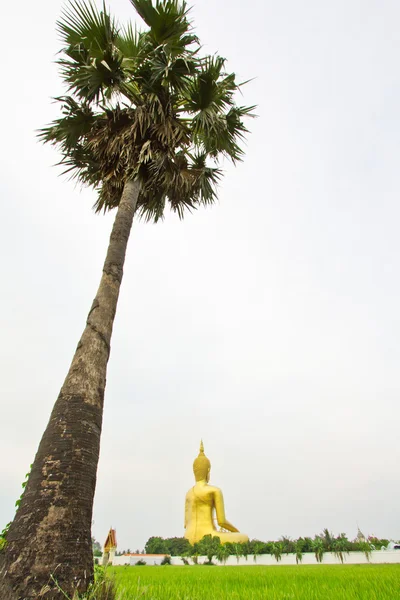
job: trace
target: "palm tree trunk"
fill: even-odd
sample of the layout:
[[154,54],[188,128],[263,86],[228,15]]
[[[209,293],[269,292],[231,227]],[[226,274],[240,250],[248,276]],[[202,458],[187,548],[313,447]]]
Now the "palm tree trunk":
[[48,585],[49,589],[43,597],[49,599],[61,596],[51,576],[56,580],[61,588],[72,597],[74,589],[85,590],[93,577],[93,557],[91,539],[92,509],[99,453],[107,365],[110,352],[110,342],[123,271],[126,249],[141,184],[135,182],[126,182],[113,226],[100,284],[88,316],[86,326],[79,342],[68,373],[39,446],[22,500],[9,531],[6,548],[0,555],[0,599],[4,600],[37,599],[43,587]]

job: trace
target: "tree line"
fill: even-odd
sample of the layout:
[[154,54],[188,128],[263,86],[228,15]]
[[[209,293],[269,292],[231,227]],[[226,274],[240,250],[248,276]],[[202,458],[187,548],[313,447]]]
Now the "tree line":
[[295,554],[297,562],[301,562],[304,553],[314,553],[317,561],[321,562],[325,552],[332,552],[343,562],[346,554],[352,551],[364,552],[368,559],[372,550],[379,550],[388,545],[389,540],[370,536],[363,539],[357,538],[351,541],[344,532],[336,536],[326,528],[323,532],[313,537],[301,537],[294,539],[283,535],[279,540],[265,541],[254,539],[246,543],[231,543],[221,544],[219,537],[205,536],[198,542],[193,545],[185,538],[175,537],[165,539],[159,536],[150,537],[145,546],[145,554],[166,554],[176,557],[181,557],[185,564],[189,564],[189,560],[196,564],[198,556],[206,556],[210,564],[214,557],[219,561],[225,563],[230,556],[235,556],[238,561],[242,557],[253,556],[256,562],[257,556],[267,554],[272,555],[279,562],[283,554]]

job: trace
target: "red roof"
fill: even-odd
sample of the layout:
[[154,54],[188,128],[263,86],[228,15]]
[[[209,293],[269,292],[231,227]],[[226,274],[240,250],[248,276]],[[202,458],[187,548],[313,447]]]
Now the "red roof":
[[122,555],[124,556],[128,556],[141,557],[160,557],[169,556],[166,554],[152,554],[130,553],[126,553]]

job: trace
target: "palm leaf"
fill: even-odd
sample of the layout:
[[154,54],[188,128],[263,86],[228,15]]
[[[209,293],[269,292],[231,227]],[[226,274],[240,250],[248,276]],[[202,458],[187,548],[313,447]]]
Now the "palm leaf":
[[141,55],[143,45],[141,42],[143,37],[137,29],[133,27],[131,23],[128,23],[125,27],[121,27],[115,39],[115,45],[121,53],[125,59],[138,59]]
[[44,142],[50,142],[54,144],[59,144],[67,151],[75,147],[80,141],[92,128],[94,121],[94,115],[92,109],[85,103],[81,104],[68,95],[55,99],[63,104],[61,110],[64,116],[60,119],[55,120],[52,124],[40,130],[38,134],[39,138]]
[[75,0],[71,0],[62,13],[62,19],[57,22],[57,27],[62,39],[67,45],[64,49],[65,58],[58,61],[61,67],[62,78],[69,84],[69,91],[75,93],[81,98],[85,98],[89,101],[99,101],[101,97],[110,97],[114,89],[118,88],[125,78],[125,74],[122,68],[122,56],[117,50],[116,44],[119,33],[117,24],[108,13],[104,4],[103,9],[100,13],[90,0],[87,4],[79,3]]
[[182,51],[189,45],[197,41],[196,36],[189,35],[190,29],[190,23],[187,18],[188,11],[187,6],[185,1],[180,2],[177,0],[167,0],[163,1],[157,0],[154,7],[152,0],[130,0],[138,14],[139,14],[150,29],[149,33],[156,46],[158,45],[176,42],[178,48]]
[[95,5],[89,0],[85,3],[78,2],[77,0],[70,0],[66,8],[62,10],[62,19],[57,22],[56,27],[64,43],[69,47],[73,47],[83,45],[86,49],[90,51],[91,57],[102,59],[104,50],[108,45],[113,43],[118,35],[118,29],[115,20],[111,18],[103,3],[103,10],[99,12]]

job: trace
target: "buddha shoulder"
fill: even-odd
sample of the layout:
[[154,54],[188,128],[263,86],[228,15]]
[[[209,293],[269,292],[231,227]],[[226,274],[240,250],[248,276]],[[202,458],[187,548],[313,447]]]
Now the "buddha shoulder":
[[196,485],[193,489],[195,495],[201,494],[200,495],[219,497],[217,496],[222,496],[222,492],[220,488],[208,484],[206,485],[197,487]]
[[209,485],[207,485],[206,488],[209,493],[221,494],[222,493],[221,489],[215,486]]
[[213,486],[208,484],[206,485],[196,485],[190,488],[187,492],[186,497],[189,498],[193,496],[198,496],[199,494],[203,495],[203,494],[207,495],[212,494],[221,495],[222,493],[221,489],[215,486]]

